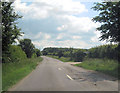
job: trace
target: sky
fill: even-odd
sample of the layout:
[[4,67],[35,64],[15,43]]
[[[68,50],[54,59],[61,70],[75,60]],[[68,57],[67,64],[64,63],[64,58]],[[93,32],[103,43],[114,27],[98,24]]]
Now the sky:
[[69,47],[78,48],[82,48],[86,49],[100,45],[107,43],[104,41],[99,41],[100,33],[99,31],[95,31],[97,30],[95,29],[101,25],[92,21],[92,18],[98,15],[98,12],[92,10],[91,7],[92,7],[94,2],[84,2],[80,0],[36,0],[29,2],[24,2],[20,0],[16,0],[14,3],[15,10],[18,14],[23,16],[23,18],[18,20],[19,24],[17,25],[21,28],[21,32],[22,32],[26,33],[21,37],[21,39],[26,38],[28,38],[32,40],[32,42],[37,48],[42,49],[48,47],[66,47],[71,48]]

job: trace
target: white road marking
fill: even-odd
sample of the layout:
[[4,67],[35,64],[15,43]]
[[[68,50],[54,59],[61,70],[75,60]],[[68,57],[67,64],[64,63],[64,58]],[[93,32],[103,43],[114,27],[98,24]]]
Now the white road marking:
[[73,80],[68,74],[67,77],[71,80]]
[[60,68],[58,68],[58,70],[63,70]]

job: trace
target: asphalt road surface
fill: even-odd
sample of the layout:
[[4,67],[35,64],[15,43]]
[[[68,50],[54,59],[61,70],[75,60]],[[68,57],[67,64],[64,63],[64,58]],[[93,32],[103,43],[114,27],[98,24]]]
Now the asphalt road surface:
[[91,70],[86,70],[82,68],[73,66],[67,63],[64,63],[56,59],[55,59],[48,57],[43,56],[44,59],[43,60],[32,73],[31,73],[17,84],[10,89],[8,90],[11,91],[118,91],[118,81],[114,78],[101,73],[96,72]]

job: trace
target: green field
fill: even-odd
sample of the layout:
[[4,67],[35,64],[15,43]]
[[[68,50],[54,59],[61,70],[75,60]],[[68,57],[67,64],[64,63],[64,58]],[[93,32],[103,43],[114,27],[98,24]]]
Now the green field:
[[118,77],[118,62],[114,60],[104,59],[88,59],[79,64],[75,64],[75,66],[77,66],[82,67],[86,69],[93,70],[105,73],[106,74],[116,77]]
[[2,66],[2,90],[5,91],[9,89],[7,88],[9,88],[13,85],[15,84],[30,73],[33,69],[35,69],[38,64],[43,60],[41,57],[36,57],[38,58],[34,58],[26,59],[21,61],[9,63],[3,63]]

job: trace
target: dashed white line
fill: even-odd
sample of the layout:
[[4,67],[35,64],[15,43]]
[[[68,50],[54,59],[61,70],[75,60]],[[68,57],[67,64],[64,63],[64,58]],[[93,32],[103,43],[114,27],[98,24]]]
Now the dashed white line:
[[[71,80],[73,80],[70,76],[66,74],[67,77]],[[63,70],[60,68],[58,68],[58,70]]]
[[71,80],[73,80],[68,74],[67,77]]

